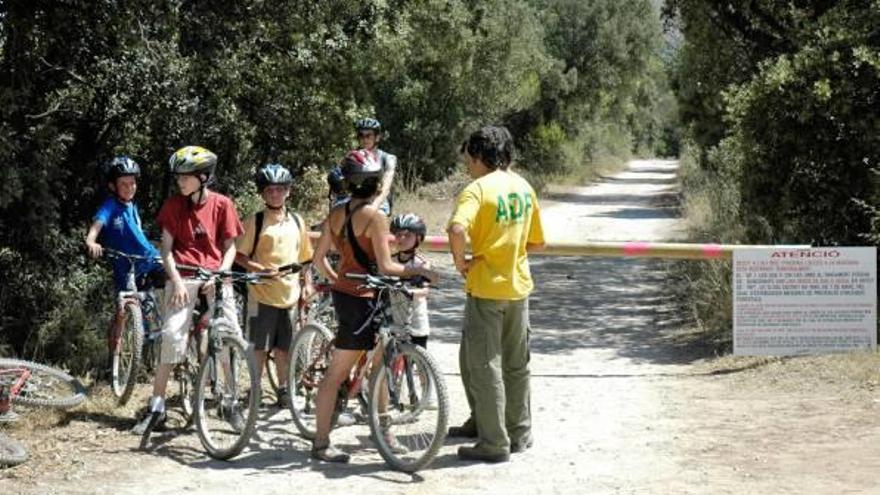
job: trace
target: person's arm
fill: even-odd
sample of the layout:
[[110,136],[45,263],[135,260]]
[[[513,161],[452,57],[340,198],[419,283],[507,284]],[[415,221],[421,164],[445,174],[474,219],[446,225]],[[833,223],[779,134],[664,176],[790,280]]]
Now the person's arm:
[[313,262],[321,274],[325,277],[332,283],[336,282],[338,275],[330,265],[326,257],[332,246],[332,240],[331,221],[332,211],[323,222],[321,235],[318,240],[318,244],[313,255]]
[[380,190],[378,194],[371,203],[377,209],[381,207],[385,200],[389,197],[393,183],[396,167],[396,159],[389,156],[386,161],[387,167],[382,177]]
[[456,206],[448,225],[447,231],[450,249],[456,269],[465,279],[474,260],[466,260],[467,233],[469,228],[475,220],[480,208],[480,196],[482,192],[478,184],[474,182],[465,188],[459,195],[456,201]]
[[237,252],[235,248],[235,244],[234,239],[226,239],[223,244],[223,257],[221,263],[220,270],[231,270],[232,265],[236,258]]
[[94,258],[100,257],[103,253],[103,248],[97,241],[98,236],[103,227],[103,223],[96,220],[91,224],[86,237],[85,242],[89,255]]
[[450,249],[456,270],[466,279],[470,266],[470,261],[465,258],[465,251],[467,242],[466,237],[465,227],[458,223],[451,223],[447,231]]
[[171,298],[171,303],[172,307],[179,307],[187,304],[189,298],[183,280],[178,271],[173,256],[172,251],[174,240],[172,236],[167,230],[163,229],[161,240],[161,254],[165,271],[171,284],[172,282],[173,292]]

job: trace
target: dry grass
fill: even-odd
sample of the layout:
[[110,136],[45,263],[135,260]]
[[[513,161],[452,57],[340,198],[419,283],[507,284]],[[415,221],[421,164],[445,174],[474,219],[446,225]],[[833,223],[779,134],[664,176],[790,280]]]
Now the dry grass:
[[880,385],[880,353],[873,351],[854,351],[856,352],[801,356],[737,356],[729,355],[701,362],[699,366],[702,372],[729,376],[739,386],[756,390],[776,391],[783,390],[793,393],[801,393],[825,391],[832,395],[851,399],[874,400],[875,393]]

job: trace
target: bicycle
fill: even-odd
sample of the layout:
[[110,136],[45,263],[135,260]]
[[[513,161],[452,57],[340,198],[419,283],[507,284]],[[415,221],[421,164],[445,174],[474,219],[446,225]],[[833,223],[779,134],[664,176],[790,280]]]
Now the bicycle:
[[[135,267],[136,261],[147,261],[160,260],[155,258],[129,254],[108,248],[103,248],[104,255],[110,259],[125,259],[129,267],[127,278],[126,289],[117,293],[115,314],[108,335],[108,344],[110,353],[111,389],[118,399],[118,405],[125,405],[130,398],[142,367],[145,347],[149,347],[156,341],[155,337],[161,329],[161,316],[153,288],[137,290]],[[150,336],[146,333],[149,325]],[[151,323],[145,326],[145,321]]]
[[[424,349],[411,343],[406,329],[390,326],[388,293],[399,292],[409,297],[413,297],[405,281],[397,277],[347,274],[348,278],[363,280],[365,288],[376,290],[379,303],[370,318],[371,323],[379,326],[376,345],[372,350],[363,352],[349,377],[340,387],[331,421],[333,426],[350,399],[356,398],[366,414],[372,437],[376,442],[379,453],[392,468],[406,472],[414,472],[427,466],[437,454],[445,439],[449,405],[445,382],[433,357]],[[308,439],[315,438],[315,402],[319,385],[329,367],[333,350],[334,335],[320,323],[310,322],[298,334],[292,347],[289,381],[290,385],[290,407],[294,423],[302,436]],[[383,353],[377,370],[369,370],[376,351]],[[363,391],[362,382],[370,374],[368,393]]]
[[[222,316],[223,284],[226,278],[234,282],[257,283],[270,275],[259,273],[244,273],[225,270],[210,270],[194,266],[178,264],[178,270],[194,273],[194,278],[206,281],[213,280],[215,292],[214,308],[212,314],[202,313],[201,320],[205,327],[202,342],[198,343],[198,372],[194,383],[192,404],[196,429],[203,447],[212,458],[226,460],[238,455],[245,447],[253,434],[261,397],[261,390],[252,346],[241,337],[234,324]],[[141,441],[141,448],[145,448],[161,413],[152,412]],[[298,264],[282,268],[288,270],[297,270]]]
[[[85,398],[85,389],[79,381],[59,369],[29,361],[6,358],[0,358],[0,423],[11,422],[18,419],[18,415],[12,411],[12,403],[30,406],[64,409],[73,407],[81,403]],[[0,467],[16,465],[25,462],[28,456],[27,451],[19,442],[0,433]]]
[[[320,275],[310,261],[306,261],[299,265],[303,270],[308,266],[312,277],[315,293],[307,299],[301,291],[297,305],[296,317],[294,321],[293,336],[310,321],[317,320],[330,327],[335,324],[335,315],[330,294],[330,283]],[[239,312],[239,323],[246,336],[249,335],[250,329],[247,324],[247,303],[248,297],[246,285],[242,283],[234,285],[235,304]],[[277,374],[274,352],[269,352],[265,367],[267,380],[273,392],[277,396],[279,392],[279,380]]]

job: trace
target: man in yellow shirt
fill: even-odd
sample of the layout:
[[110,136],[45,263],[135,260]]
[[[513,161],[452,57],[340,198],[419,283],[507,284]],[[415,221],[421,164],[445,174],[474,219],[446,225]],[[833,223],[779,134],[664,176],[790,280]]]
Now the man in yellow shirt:
[[[264,210],[246,219],[244,223],[244,233],[237,241],[236,262],[250,271],[276,271],[281,267],[292,263],[310,260],[313,252],[311,243],[300,216],[287,212],[286,204],[292,180],[289,170],[278,164],[268,164],[258,170],[255,179],[259,191],[266,205]],[[295,315],[301,288],[298,276],[272,278],[265,284],[249,285],[248,310],[247,316],[250,340],[254,343],[258,367],[261,377],[269,351],[274,353],[279,383],[278,403],[283,406],[286,400],[289,357],[289,349],[293,334]],[[258,222],[261,232],[256,232]],[[310,281],[306,279],[307,289]],[[257,221],[261,215],[262,222]]]
[[[461,147],[470,174],[474,179],[459,196],[447,230],[456,269],[465,277],[467,297],[459,358],[462,377],[472,416],[462,426],[450,428],[450,436],[478,438],[474,447],[459,447],[458,454],[461,459],[491,462],[508,461],[511,452],[521,452],[532,446],[530,407],[529,334],[528,297],[533,288],[527,252],[543,249],[544,243],[537,198],[530,183],[509,169],[513,155],[513,139],[505,127],[487,126],[473,133]],[[465,245],[469,236],[473,255],[471,260],[465,259]]]

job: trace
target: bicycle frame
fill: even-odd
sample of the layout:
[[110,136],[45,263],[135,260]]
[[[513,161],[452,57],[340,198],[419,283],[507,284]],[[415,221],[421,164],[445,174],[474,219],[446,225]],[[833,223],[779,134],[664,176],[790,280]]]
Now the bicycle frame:
[[18,378],[8,387],[0,383],[0,414],[5,414],[11,411],[12,404],[12,399],[18,395],[24,386],[31,374],[27,368],[14,368],[12,369],[4,369],[0,370],[0,377],[5,376],[13,376],[17,374]]
[[[121,338],[125,316],[124,309],[127,304],[136,304],[143,312],[144,306],[143,301],[149,298],[156,299],[151,290],[138,291],[136,284],[136,278],[135,261],[140,260],[146,260],[146,257],[135,255],[131,255],[105,247],[104,251],[112,257],[122,258],[127,260],[129,267],[126,282],[126,290],[119,291],[116,298],[116,313],[111,325],[108,335],[108,348],[111,354],[117,351]],[[153,311],[157,307],[154,300]],[[157,329],[150,329],[153,333]],[[143,314],[145,320],[147,315]]]

